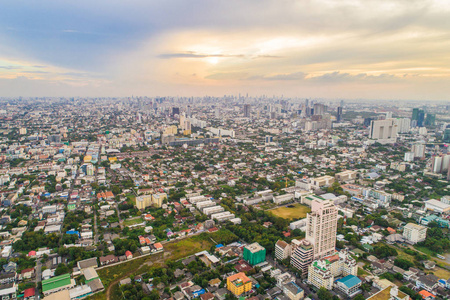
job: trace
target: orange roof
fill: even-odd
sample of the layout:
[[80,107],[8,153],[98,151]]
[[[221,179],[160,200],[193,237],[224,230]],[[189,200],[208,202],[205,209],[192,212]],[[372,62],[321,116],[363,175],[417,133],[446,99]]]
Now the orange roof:
[[156,248],[163,248],[162,244],[158,242],[159,243],[155,243],[154,246]]
[[395,233],[396,231],[396,230],[390,227],[388,227],[387,230],[388,232]]
[[425,299],[429,297],[431,297],[435,298],[436,296],[429,292],[425,290],[423,290],[418,293],[421,295],[423,299]]
[[107,191],[106,193],[106,197],[114,197],[114,195],[111,191]]
[[231,282],[237,279],[241,279],[243,282],[247,282],[251,280],[242,272],[239,273],[235,274],[228,277],[227,280],[228,278]]

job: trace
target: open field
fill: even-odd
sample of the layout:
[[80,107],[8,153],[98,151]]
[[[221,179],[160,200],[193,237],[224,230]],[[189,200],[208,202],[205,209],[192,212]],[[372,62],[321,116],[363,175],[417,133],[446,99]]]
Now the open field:
[[414,246],[415,249],[428,255],[433,257],[434,259],[436,256],[436,252],[433,251],[425,247],[422,247],[415,245]]
[[144,220],[143,219],[139,217],[140,218],[127,219],[123,221],[123,225],[128,226],[138,224],[144,222]]
[[180,240],[174,241],[164,244],[164,252],[139,258],[120,264],[98,270],[97,272],[105,288],[105,292],[94,295],[88,298],[98,300],[103,299],[107,299],[107,290],[112,285],[110,292],[110,296],[114,298],[118,291],[118,281],[129,276],[142,274],[152,268],[163,265],[166,260],[178,260],[204,250],[208,250],[215,244],[211,241],[211,237],[219,240],[222,238],[229,237],[229,232],[223,232],[219,231],[211,234],[205,233]]
[[365,277],[369,275],[369,273],[363,269],[358,267],[357,274],[358,276]]
[[450,278],[450,271],[437,267],[436,266],[434,271],[433,269],[434,276],[435,275],[440,278],[443,279],[448,280],[446,279]]
[[288,205],[283,207],[277,207],[279,208],[269,210],[269,212],[281,218],[294,220],[304,218],[306,217],[307,213],[311,212],[311,211],[310,207],[303,205],[297,203],[297,204]]

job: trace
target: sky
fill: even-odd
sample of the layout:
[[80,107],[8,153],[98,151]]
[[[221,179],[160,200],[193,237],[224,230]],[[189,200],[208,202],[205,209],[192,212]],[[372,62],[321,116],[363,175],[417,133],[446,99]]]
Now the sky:
[[236,94],[300,97],[436,100],[450,100],[450,0],[211,0],[97,0],[93,1],[39,0],[3,0],[0,6],[0,97],[33,96],[192,96],[218,96]]

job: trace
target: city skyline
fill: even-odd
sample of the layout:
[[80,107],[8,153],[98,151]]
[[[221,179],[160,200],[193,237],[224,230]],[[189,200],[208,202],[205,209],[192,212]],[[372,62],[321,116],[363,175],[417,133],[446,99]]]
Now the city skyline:
[[287,97],[301,97],[389,99],[445,100],[450,90],[448,83],[450,62],[448,54],[449,16],[450,4],[444,1],[399,1],[281,1],[211,2],[207,1],[185,2],[180,1],[160,2],[135,1],[132,5],[115,1],[65,3],[54,1],[23,3],[19,1],[6,1],[0,14],[0,88],[4,97],[31,96],[118,96],[145,95],[194,96],[248,93],[252,95],[283,95]]

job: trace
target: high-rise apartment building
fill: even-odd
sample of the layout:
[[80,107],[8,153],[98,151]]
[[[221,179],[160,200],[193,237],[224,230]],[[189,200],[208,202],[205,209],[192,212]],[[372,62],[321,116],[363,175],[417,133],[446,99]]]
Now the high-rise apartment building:
[[408,223],[405,227],[404,225],[403,237],[410,243],[414,244],[425,240],[426,239],[426,235],[427,227],[419,225],[412,223]]
[[313,262],[314,254],[313,246],[310,242],[305,239],[304,239],[302,240],[301,240],[299,245],[292,251],[291,258],[291,265],[295,268],[302,271],[302,274],[307,274],[308,270],[308,266]]
[[426,148],[425,144],[420,143],[416,143],[412,145],[411,152],[415,153],[414,154],[414,158],[421,158],[425,157],[425,146]]
[[313,247],[314,253],[314,259],[318,259],[331,254],[335,253],[338,212],[332,200],[313,200],[311,206],[311,212],[307,216],[307,223],[306,240],[310,241]]
[[398,133],[406,133],[410,131],[411,125],[411,119],[407,118],[398,118],[396,119],[395,120],[395,124],[397,125],[397,129]]

